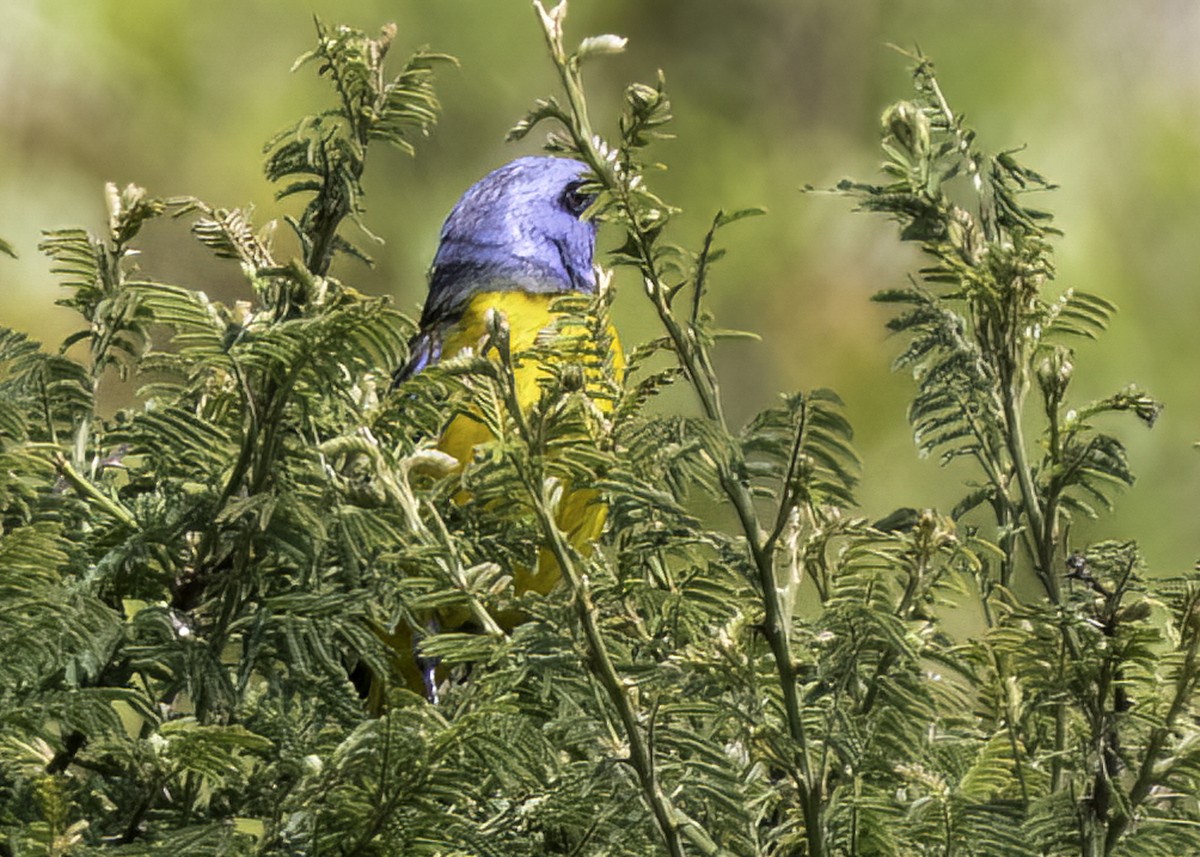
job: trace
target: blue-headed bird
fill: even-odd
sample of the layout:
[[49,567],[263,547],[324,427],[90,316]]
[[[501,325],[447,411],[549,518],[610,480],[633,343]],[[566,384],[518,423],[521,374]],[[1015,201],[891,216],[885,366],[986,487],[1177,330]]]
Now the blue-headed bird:
[[[394,374],[397,384],[439,360],[450,358],[468,348],[477,350],[487,334],[490,313],[503,313],[508,325],[510,350],[514,355],[532,349],[541,337],[553,329],[556,318],[552,305],[556,299],[571,293],[594,294],[598,287],[593,261],[597,224],[582,216],[594,198],[583,190],[587,166],[573,160],[549,157],[522,157],[491,172],[466,191],[447,216],[430,273],[429,290],[407,363]],[[574,548],[586,552],[602,531],[606,510],[593,489],[568,490],[557,508],[557,523]],[[453,418],[440,437],[439,448],[464,465],[470,461],[476,446],[492,438],[486,425],[466,414]],[[533,568],[513,568],[515,592],[547,593],[557,584],[561,570],[545,548]],[[541,395],[538,380],[547,371],[537,361],[526,360],[513,364],[518,405],[527,410]],[[406,661],[405,646],[413,647],[407,629],[401,628],[390,640],[397,650],[400,671],[411,689],[431,692],[431,674]],[[607,333],[613,369],[623,371],[623,356],[614,330]]]

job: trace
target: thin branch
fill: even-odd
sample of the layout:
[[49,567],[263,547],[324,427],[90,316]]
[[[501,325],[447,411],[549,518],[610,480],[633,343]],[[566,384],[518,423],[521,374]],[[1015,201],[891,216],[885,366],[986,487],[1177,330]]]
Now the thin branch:
[[65,455],[59,453],[54,456],[54,462],[59,473],[75,490],[125,526],[136,531],[140,528],[135,516],[120,503],[101,492],[94,484],[79,473]]
[[[628,762],[636,773],[644,798],[651,808],[666,846],[672,857],[681,857],[685,854],[680,834],[684,833],[704,854],[718,855],[724,852],[699,825],[675,808],[659,785],[652,752],[625,682],[616,670],[599,628],[598,613],[591,599],[587,576],[578,570],[573,552],[555,520],[544,492],[545,484],[539,467],[517,460],[516,468],[535,511],[543,537],[558,564],[585,639],[589,665],[617,712],[630,751]],[[521,439],[537,455],[545,451],[537,448],[535,434],[519,402],[505,323],[499,315],[493,315],[492,338],[499,356],[502,371],[499,375],[505,405]]]
[[[619,175],[599,150],[588,115],[576,58],[568,56],[563,44],[562,22],[567,9],[564,1],[548,13],[539,0],[534,0],[547,43],[570,107],[568,127],[577,148],[606,190],[613,194],[634,244],[649,296],[705,414],[727,438],[730,434],[717,384],[705,354],[694,333],[689,335],[677,320],[668,301],[668,289],[661,278],[651,236],[645,231],[631,198],[628,174]],[[765,549],[764,536],[740,455],[733,449],[733,460],[718,464],[718,482],[734,508],[745,537],[763,599],[765,618],[763,632],[768,642],[779,678],[788,732],[797,747],[796,762],[804,781],[802,800],[809,857],[823,857],[825,850],[821,819],[821,784],[812,771],[791,650],[785,611],[776,585],[773,554]]]

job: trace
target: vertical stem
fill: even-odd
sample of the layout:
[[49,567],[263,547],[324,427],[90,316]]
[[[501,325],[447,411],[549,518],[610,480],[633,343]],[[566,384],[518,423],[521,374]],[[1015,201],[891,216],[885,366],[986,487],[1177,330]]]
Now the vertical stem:
[[1005,438],[1019,485],[1022,505],[1034,538],[1032,560],[1039,579],[1052,603],[1059,604],[1061,597],[1058,582],[1053,570],[1054,547],[1052,533],[1047,532],[1047,525],[1027,458],[1017,393],[1013,388],[1014,382],[1010,379],[1003,393],[1003,410],[1006,424]]
[[[1055,704],[1054,743],[1054,751],[1051,761],[1051,779],[1050,788],[1052,793],[1056,793],[1062,790],[1064,786],[1064,770],[1063,755],[1065,751],[1066,737],[1066,705],[1062,701]],[[1067,659],[1065,642],[1066,638],[1064,633],[1063,643],[1060,647],[1058,668],[1059,680],[1064,681]]]
[[[705,414],[725,436],[730,436],[716,380],[694,331],[686,331],[674,315],[658,270],[651,237],[641,226],[629,192],[629,176],[619,176],[599,150],[588,116],[576,58],[568,56],[563,46],[562,20],[567,8],[564,1],[547,13],[539,0],[534,0],[546,41],[568,102],[569,116],[564,118],[578,150],[607,191],[613,194],[623,214],[641,266],[647,292]],[[810,749],[805,732],[785,613],[775,578],[773,550],[769,550],[739,454],[735,449],[729,462],[718,464],[718,478],[724,492],[734,508],[745,537],[764,602],[764,631],[778,675],[788,734],[797,746],[796,762],[801,774],[801,806],[805,821],[808,857],[825,857],[821,780],[810,764]]]
[[649,806],[671,857],[684,857],[682,833],[706,855],[720,855],[722,850],[700,825],[675,808],[659,784],[652,750],[626,686],[612,661],[599,626],[596,609],[591,599],[587,577],[576,567],[574,555],[558,525],[543,493],[544,481],[536,463],[543,450],[537,447],[534,434],[521,408],[517,395],[506,331],[498,321],[494,337],[503,371],[500,378],[506,407],[523,441],[534,453],[533,467],[517,460],[516,468],[534,508],[542,534],[559,567],[568,589],[576,616],[585,638],[589,667],[600,683],[616,711],[629,747],[629,763],[635,772],[644,798]]

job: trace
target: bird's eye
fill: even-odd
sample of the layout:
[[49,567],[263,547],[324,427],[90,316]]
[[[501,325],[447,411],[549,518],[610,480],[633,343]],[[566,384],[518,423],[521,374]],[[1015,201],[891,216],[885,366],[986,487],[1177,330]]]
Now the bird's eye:
[[563,194],[562,201],[563,207],[569,212],[577,217],[581,215],[595,199],[595,195],[583,192],[581,183],[573,183],[568,185]]

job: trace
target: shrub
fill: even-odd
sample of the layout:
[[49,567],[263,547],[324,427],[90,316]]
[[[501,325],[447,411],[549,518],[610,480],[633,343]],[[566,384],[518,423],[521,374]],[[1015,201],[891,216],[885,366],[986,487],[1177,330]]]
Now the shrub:
[[[853,436],[832,391],[791,392],[739,429],[728,422],[711,353],[724,338],[704,300],[730,226],[757,211],[719,212],[694,251],[671,242],[673,207],[654,193],[646,153],[671,119],[663,80],[627,88],[614,142],[592,133],[580,69],[625,45],[617,36],[587,38],[573,54],[564,49],[564,4],[538,14],[563,95],[539,100],[512,136],[551,122],[548,150],[582,159],[593,171],[594,215],[625,239],[607,262],[635,271],[662,334],[632,350],[623,378],[606,359],[610,289],[560,301],[565,320],[539,356],[557,363],[533,409],[517,410],[503,319],[493,324],[485,354],[452,359],[389,391],[413,325],[386,303],[328,275],[335,254],[365,256],[341,231],[363,216],[360,182],[368,153],[381,142],[406,149],[436,121],[432,71],[449,58],[418,51],[393,78],[382,70],[394,36],[320,27],[309,59],[334,88],[335,107],[304,118],[268,145],[267,178],[308,201],[292,226],[302,258],[284,263],[245,212],[110,187],[108,232],[53,231],[43,243],[84,326],[51,354],[15,331],[0,329],[0,755],[0,853],[689,854],[1182,854],[1200,849],[1195,712],[1200,594],[1195,578],[1148,579],[1133,543],[1074,544],[1069,521],[1102,513],[1131,476],[1120,439],[1097,429],[1098,416],[1124,411],[1152,424],[1160,406],[1133,387],[1092,404],[1073,404],[1071,337],[1099,335],[1114,308],[1099,295],[1053,291],[1052,219],[1026,200],[1051,186],[1009,152],[988,156],[945,100],[929,59],[913,55],[915,94],[883,112],[884,185],[844,181],[836,191],[894,219],[930,260],[907,285],[879,293],[907,345],[896,363],[917,378],[910,416],[920,451],[969,462],[974,475],[950,513],[904,508],[874,524],[856,514]],[[197,240],[244,271],[248,298],[231,306],[141,275],[133,260],[140,227],[160,216],[189,217]],[[393,654],[382,631],[426,631],[421,648],[449,671],[437,703],[394,687],[377,717],[349,678],[356,667],[383,675]],[[563,482],[600,490],[610,511],[600,546],[581,556],[554,526]],[[470,408],[496,435],[463,474],[446,475],[432,446],[447,418]],[[550,596],[515,596],[509,573],[542,550],[556,556],[564,581]],[[141,380],[138,406],[105,418],[95,404],[111,372]],[[664,414],[655,397],[672,384],[692,390],[698,415]],[[435,610],[474,617],[477,628],[426,633]],[[579,391],[580,361],[604,376],[602,409]],[[731,510],[729,529],[700,516],[705,496]],[[955,632],[947,617],[974,615],[978,633]],[[510,632],[490,618],[499,614],[524,616]]]

